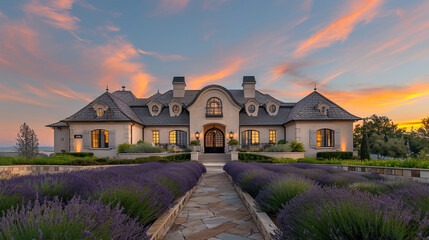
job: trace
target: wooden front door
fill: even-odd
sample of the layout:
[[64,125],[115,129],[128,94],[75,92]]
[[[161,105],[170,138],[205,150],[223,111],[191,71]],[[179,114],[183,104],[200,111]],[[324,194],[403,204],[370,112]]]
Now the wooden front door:
[[212,128],[205,133],[204,141],[205,153],[224,153],[225,144],[225,140],[224,133],[220,130],[216,128]]

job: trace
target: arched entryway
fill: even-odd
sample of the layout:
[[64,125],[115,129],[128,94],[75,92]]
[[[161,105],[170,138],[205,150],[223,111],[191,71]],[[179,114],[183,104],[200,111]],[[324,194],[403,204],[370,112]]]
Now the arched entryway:
[[207,153],[224,153],[225,145],[225,139],[224,134],[220,129],[216,128],[212,128],[207,131],[206,132],[204,138],[204,152]]

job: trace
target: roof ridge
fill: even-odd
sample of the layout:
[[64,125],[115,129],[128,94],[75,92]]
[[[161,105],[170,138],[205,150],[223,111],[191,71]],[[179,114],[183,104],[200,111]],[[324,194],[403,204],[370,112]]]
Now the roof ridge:
[[[111,93],[110,92],[106,92],[108,97],[111,99],[121,113],[123,114],[132,121],[134,121],[136,120],[132,118],[134,117],[129,116],[129,114],[125,113],[121,107],[119,106],[118,105],[116,101],[118,100],[124,104],[128,107],[129,107],[132,112],[134,113],[134,110],[125,102],[121,99],[115,96]],[[136,115],[136,116],[140,121],[140,123],[142,123],[140,118]]]
[[349,114],[354,117],[359,118],[361,117],[356,117],[358,116],[352,114],[343,108],[339,105],[334,102],[326,97],[322,94],[317,91],[313,91],[323,98],[333,104],[340,108],[340,109],[344,111],[348,114]]

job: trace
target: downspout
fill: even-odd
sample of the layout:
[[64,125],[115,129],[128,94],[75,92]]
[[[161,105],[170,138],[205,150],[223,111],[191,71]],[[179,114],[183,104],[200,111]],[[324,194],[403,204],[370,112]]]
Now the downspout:
[[283,125],[284,131],[284,139],[286,142],[286,129],[285,125]]
[[133,126],[135,125],[134,121],[131,126],[131,144],[133,144]]
[[145,127],[144,124],[143,126],[142,124],[142,141],[145,141],[145,129],[144,131]]

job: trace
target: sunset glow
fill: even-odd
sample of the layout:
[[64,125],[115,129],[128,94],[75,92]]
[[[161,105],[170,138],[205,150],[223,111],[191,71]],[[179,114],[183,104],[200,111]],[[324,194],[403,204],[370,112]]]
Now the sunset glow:
[[429,115],[429,2],[422,0],[413,1],[385,0],[341,1],[287,1],[283,0],[257,1],[205,0],[118,1],[103,0],[20,0],[0,2],[0,107],[3,114],[0,120],[0,146],[13,146],[20,125],[25,121],[35,130],[42,146],[53,146],[52,130],[43,126],[72,115],[108,89],[111,93],[124,86],[138,97],[148,97],[156,93],[171,90],[173,76],[185,76],[188,89],[198,89],[211,84],[218,84],[230,89],[240,89],[243,75],[255,76],[258,89],[285,102],[295,102],[312,92],[314,88],[353,114],[364,118],[373,114],[389,116],[400,128],[415,129],[420,126],[420,119]]

